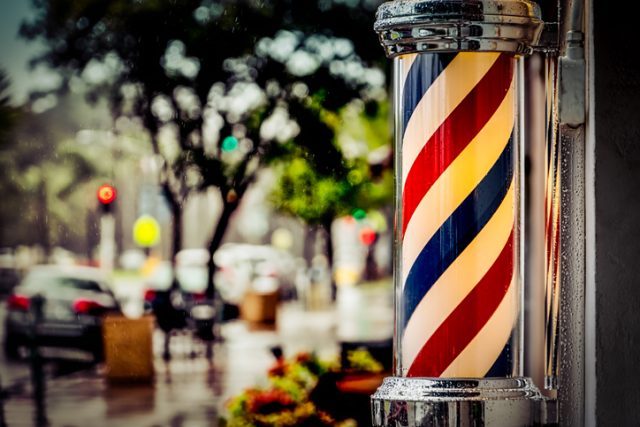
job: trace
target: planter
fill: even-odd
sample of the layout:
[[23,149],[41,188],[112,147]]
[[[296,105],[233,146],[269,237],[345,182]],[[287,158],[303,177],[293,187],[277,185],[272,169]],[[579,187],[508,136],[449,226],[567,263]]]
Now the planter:
[[276,311],[278,300],[278,290],[270,292],[258,292],[251,290],[244,295],[240,308],[242,318],[248,322],[261,323],[274,323],[276,318]]
[[104,318],[103,327],[103,336],[105,355],[106,377],[111,382],[149,382],[153,380],[154,374],[152,347],[152,337],[154,326],[154,318],[150,316],[145,316],[141,318],[133,319],[122,316],[111,315]]
[[351,373],[347,372],[342,375],[342,377],[336,380],[336,386],[339,392],[347,394],[362,394],[368,397],[374,393],[382,383],[385,377],[388,376],[388,373]]
[[352,419],[356,421],[358,426],[364,426],[371,425],[370,397],[379,387],[387,373],[374,373],[351,370],[344,370],[331,372],[322,376],[316,388],[311,394],[311,399],[323,410],[329,413],[336,419],[341,420]]

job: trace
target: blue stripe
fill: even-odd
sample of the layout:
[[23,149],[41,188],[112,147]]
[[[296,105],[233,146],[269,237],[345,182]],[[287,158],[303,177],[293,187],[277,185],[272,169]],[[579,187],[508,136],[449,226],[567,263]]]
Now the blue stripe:
[[513,375],[512,364],[512,356],[511,347],[510,343],[507,343],[489,371],[486,373],[485,377],[510,377]]
[[410,270],[405,284],[403,297],[404,307],[403,324],[406,325],[416,307],[436,281],[453,262],[465,249],[482,229],[497,210],[506,195],[511,183],[513,175],[513,165],[512,140],[510,139],[500,156],[480,183],[452,214],[423,248]]
[[456,53],[441,53],[439,54],[418,54],[411,66],[410,70],[404,83],[403,96],[403,136],[407,126],[408,122],[418,104],[428,89],[456,55]]

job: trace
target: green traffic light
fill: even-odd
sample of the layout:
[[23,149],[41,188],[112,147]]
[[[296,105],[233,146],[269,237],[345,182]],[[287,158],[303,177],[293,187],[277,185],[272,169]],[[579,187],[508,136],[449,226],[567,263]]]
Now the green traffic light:
[[237,149],[239,143],[237,138],[233,136],[228,136],[223,140],[222,145],[222,150],[225,152],[229,152],[233,151]]
[[365,210],[358,208],[353,210],[352,215],[355,219],[359,221],[364,219],[367,215],[365,211]]

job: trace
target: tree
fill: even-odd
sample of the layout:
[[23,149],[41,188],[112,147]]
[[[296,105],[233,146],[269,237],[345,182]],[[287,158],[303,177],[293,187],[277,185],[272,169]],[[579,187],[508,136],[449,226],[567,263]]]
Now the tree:
[[[339,172],[324,170],[315,162],[308,159],[316,159],[303,147],[290,151],[285,159],[279,159],[278,182],[271,196],[273,204],[280,212],[297,217],[312,226],[320,226],[329,240],[327,246],[329,263],[332,263],[331,225],[336,218],[351,214],[357,210],[364,211],[381,208],[390,205],[393,194],[393,177],[391,173],[391,151],[389,145],[390,137],[388,127],[388,102],[377,103],[373,102],[367,107],[361,102],[356,102],[341,111],[342,119],[338,120],[335,114],[325,113],[325,119],[334,133],[331,141],[341,152],[342,160]],[[349,151],[349,144],[360,146],[351,148],[351,154],[347,155],[343,151]]]
[[[223,209],[208,247],[212,254],[220,245],[231,216],[261,166],[290,149],[290,144],[299,144],[315,155],[314,164],[327,173],[338,173],[342,158],[340,151],[330,143],[333,133],[321,117],[322,111],[337,111],[355,97],[361,96],[364,87],[380,83],[382,73],[365,66],[381,60],[382,55],[371,27],[377,1],[343,2],[280,0],[266,3],[249,0],[185,0],[179,7],[172,1],[85,0],[71,3],[64,0],[33,0],[38,12],[35,20],[23,24],[21,34],[28,39],[42,39],[49,47],[37,61],[44,62],[62,73],[65,86],[81,77],[90,85],[89,95],[96,98],[102,95],[110,98],[113,116],[128,115],[138,118],[149,135],[154,151],[163,158],[161,183],[174,217],[173,254],[180,250],[181,208],[190,193],[212,187],[219,188]],[[210,292],[215,264],[210,260]]]
[[9,89],[10,87],[10,81],[5,71],[0,67],[0,147],[6,147],[9,130],[14,126],[17,113],[17,109],[11,106],[10,101]]
[[[19,189],[11,179],[10,171],[12,170],[9,152],[11,148],[11,131],[15,125],[19,114],[19,110],[11,105],[9,91],[10,85],[10,81],[4,70],[0,69],[0,193],[4,195],[5,200],[15,200],[19,193]],[[0,210],[0,247],[7,243],[4,233],[8,226],[14,213],[9,210],[6,203],[3,203],[4,208]]]
[[0,72],[0,192],[4,200],[0,205],[0,246],[13,246],[24,244],[41,246],[47,256],[53,246],[62,245],[76,249],[84,247],[85,239],[81,234],[87,208],[85,200],[86,190],[84,186],[99,173],[99,169],[93,161],[85,155],[73,140],[75,127],[72,123],[75,118],[66,114],[61,118],[61,106],[40,114],[35,114],[26,107],[14,107],[9,104],[8,79]]

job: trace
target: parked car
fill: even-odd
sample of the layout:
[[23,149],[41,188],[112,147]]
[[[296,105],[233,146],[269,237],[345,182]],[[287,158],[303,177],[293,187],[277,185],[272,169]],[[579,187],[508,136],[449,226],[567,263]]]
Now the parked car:
[[259,245],[239,243],[226,243],[219,248],[214,255],[214,260],[219,269],[215,277],[216,285],[223,297],[227,300],[238,304],[249,289],[256,283],[264,283],[261,279],[267,277],[275,280],[282,298],[287,299],[295,293],[295,285],[296,263],[292,255],[286,251],[280,250],[270,245]]
[[29,338],[32,333],[33,304],[37,301],[36,296],[43,298],[42,317],[35,330],[38,345],[46,347],[61,347],[78,349],[90,352],[96,360],[101,360],[103,355],[102,332],[102,316],[108,313],[121,313],[120,307],[110,288],[108,280],[101,270],[89,267],[45,265],[33,267],[14,290],[7,300],[7,315],[5,321],[5,335],[4,350],[7,358],[19,358],[21,347],[29,346]]

